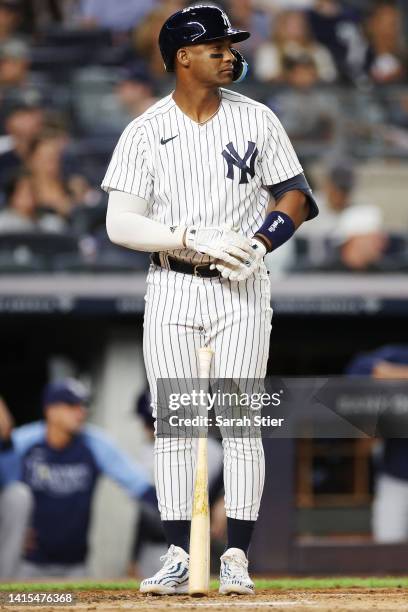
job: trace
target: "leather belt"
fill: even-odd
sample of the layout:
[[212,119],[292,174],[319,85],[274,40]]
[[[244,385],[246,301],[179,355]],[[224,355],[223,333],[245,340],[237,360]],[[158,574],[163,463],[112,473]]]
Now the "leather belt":
[[161,258],[160,253],[156,252],[150,255],[152,263],[163,268],[182,273],[205,278],[219,278],[221,275],[217,269],[213,270],[210,269],[210,265],[206,264],[194,264],[177,259],[167,254],[163,253]]

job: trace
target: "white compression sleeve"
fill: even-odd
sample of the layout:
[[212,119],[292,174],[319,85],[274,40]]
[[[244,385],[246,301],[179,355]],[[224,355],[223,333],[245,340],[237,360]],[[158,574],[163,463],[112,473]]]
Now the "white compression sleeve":
[[109,195],[106,225],[108,236],[112,242],[131,249],[150,252],[184,248],[183,239],[185,228],[181,227],[171,227],[150,219],[145,216],[148,204],[146,200],[134,195],[119,191],[111,191]]

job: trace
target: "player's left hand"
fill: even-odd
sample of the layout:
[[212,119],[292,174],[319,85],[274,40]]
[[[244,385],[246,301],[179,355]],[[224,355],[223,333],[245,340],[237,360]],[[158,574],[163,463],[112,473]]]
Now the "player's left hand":
[[251,244],[252,251],[248,259],[238,265],[232,266],[221,261],[218,261],[210,266],[211,269],[217,269],[221,273],[222,277],[236,282],[245,280],[251,276],[256,271],[267,252],[265,246],[258,239],[252,239]]
[[191,226],[187,228],[185,235],[185,245],[189,248],[196,250],[197,252],[210,255],[214,261],[219,261],[224,263],[233,267],[239,265],[250,258],[252,254],[251,243],[250,239],[242,235],[237,231],[232,229],[229,225],[215,227],[209,227]]

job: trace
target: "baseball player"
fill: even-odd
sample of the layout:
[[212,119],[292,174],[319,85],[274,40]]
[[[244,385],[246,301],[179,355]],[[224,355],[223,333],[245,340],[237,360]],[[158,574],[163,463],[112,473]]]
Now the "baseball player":
[[[232,45],[249,37],[251,33],[233,28],[226,14],[217,7],[199,5],[176,12],[163,24],[158,41],[167,71],[176,73],[176,89],[128,125],[121,136],[101,185],[109,194],[107,230],[111,240],[128,248],[153,252],[148,273],[144,325],[144,357],[151,391],[153,414],[157,414],[157,378],[193,378],[198,376],[197,348],[209,344],[215,351],[211,366],[210,378],[265,378],[271,329],[270,284],[263,257],[289,239],[302,222],[317,215],[317,207],[299,161],[279,120],[268,107],[224,87],[245,77],[247,63]],[[188,590],[189,556],[189,534],[192,504],[196,440],[155,437],[155,477],[159,508],[169,549],[157,574],[141,583],[140,591],[161,594],[182,593]],[[221,558],[220,593],[254,593],[254,586],[248,574],[247,553],[259,509],[264,480],[264,456],[261,438],[225,438],[223,442],[225,502],[227,518],[227,549]]]
[[[143,505],[157,503],[154,489],[150,484],[144,468],[130,460],[99,428],[84,423],[86,416],[87,391],[77,379],[67,379],[49,383],[44,389],[43,400],[44,420],[27,424],[13,429],[1,427],[9,416],[6,405],[0,406],[0,443],[4,447],[0,459],[0,467],[12,470],[14,478],[22,480],[30,491],[24,493],[20,487],[20,502],[32,507],[31,517],[27,509],[20,508],[16,514],[29,526],[23,560],[19,560],[17,572],[13,577],[30,578],[49,576],[76,577],[87,575],[86,561],[92,501],[99,475],[105,474],[124,488],[131,498],[137,498]],[[11,526],[13,521],[8,517],[5,523]],[[9,536],[7,542],[11,550],[12,544]],[[14,533],[14,543],[19,534]],[[8,510],[12,506],[9,499]],[[0,549],[4,546],[0,540]]]

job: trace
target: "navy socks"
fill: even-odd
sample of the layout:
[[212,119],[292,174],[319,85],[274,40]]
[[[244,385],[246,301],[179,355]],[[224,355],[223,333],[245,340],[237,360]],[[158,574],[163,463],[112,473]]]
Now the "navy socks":
[[238,548],[244,551],[245,555],[248,555],[248,550],[255,525],[255,521],[240,520],[227,517],[227,548]]
[[171,544],[180,547],[189,553],[189,541],[191,520],[167,520],[162,522],[163,528],[168,546],[170,547]]

